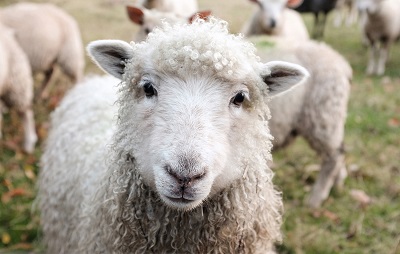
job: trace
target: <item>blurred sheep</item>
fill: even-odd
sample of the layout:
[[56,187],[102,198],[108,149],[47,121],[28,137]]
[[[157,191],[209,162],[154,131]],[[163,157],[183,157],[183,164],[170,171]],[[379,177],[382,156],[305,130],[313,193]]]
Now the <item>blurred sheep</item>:
[[258,35],[264,34],[294,38],[298,40],[309,40],[309,34],[301,16],[297,12],[285,7],[293,7],[298,5],[302,0],[249,0],[252,2],[256,3],[259,7],[254,13],[250,21],[245,26],[242,31],[245,36]]
[[16,35],[17,40],[28,57],[33,73],[43,72],[45,76],[42,86],[41,97],[48,97],[47,87],[53,74],[54,66],[57,64],[61,69],[71,80],[74,83],[80,80],[83,74],[84,64],[84,55],[82,41],[78,25],[76,21],[69,14],[57,7],[51,4],[21,3],[17,3],[0,9],[0,21],[14,30]]
[[389,50],[392,45],[400,36],[400,0],[358,0],[357,4],[359,9],[365,13],[365,20],[363,23],[363,29],[362,29],[364,36],[367,40],[369,45],[369,60],[366,72],[369,75],[383,75],[385,71],[385,66],[388,58]]
[[273,144],[275,150],[290,144],[298,136],[302,136],[322,160],[320,173],[308,198],[307,203],[310,207],[319,207],[329,195],[331,188],[335,185],[340,189],[347,175],[344,158],[344,133],[350,89],[350,81],[352,77],[352,70],[348,62],[338,53],[326,44],[310,40],[306,41],[290,40],[286,38],[272,38],[267,36],[250,38],[257,45],[258,53],[263,61],[273,61],[278,60],[296,63],[306,68],[309,72],[310,76],[303,85],[289,91],[283,96],[274,97],[269,104],[271,111],[271,119],[269,123],[271,133],[274,137]]
[[139,5],[144,7],[148,9],[155,9],[162,12],[170,12],[175,14],[181,17],[188,17],[194,13],[198,11],[198,5],[197,0],[140,0]]
[[356,4],[356,0],[338,0],[336,6],[335,10],[334,25],[337,27],[341,26],[343,22],[344,23],[348,26],[352,25],[353,24],[357,21],[358,17],[358,10]]
[[172,24],[178,24],[189,23],[197,16],[204,19],[212,13],[209,11],[203,11],[192,13],[187,17],[176,15],[175,13],[169,12],[159,11],[155,9],[149,9],[132,6],[127,6],[127,11],[129,19],[134,23],[140,26],[138,31],[134,38],[134,41],[139,42],[145,40],[147,36],[154,28],[159,27],[165,22]]
[[37,139],[35,128],[34,115],[32,110],[33,92],[33,81],[28,58],[20,47],[14,36],[14,32],[0,23],[0,99],[0,139],[2,135],[1,129],[2,121],[3,106],[16,109],[19,114],[21,115],[24,129],[24,142],[23,147],[26,152],[31,153],[33,152]]

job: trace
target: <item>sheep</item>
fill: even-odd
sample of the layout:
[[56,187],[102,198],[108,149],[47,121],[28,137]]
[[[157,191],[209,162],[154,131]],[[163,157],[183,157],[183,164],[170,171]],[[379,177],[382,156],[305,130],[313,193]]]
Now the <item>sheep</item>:
[[281,194],[272,185],[273,172],[269,169],[271,138],[268,127],[269,110],[265,101],[296,85],[300,85],[308,75],[307,71],[298,65],[282,62],[261,63],[255,54],[253,45],[238,36],[229,34],[227,22],[211,17],[207,22],[197,18],[192,24],[166,24],[150,33],[145,42],[129,44],[119,40],[106,40],[91,42],[88,47],[89,54],[101,68],[122,81],[116,89],[117,82],[105,77],[87,81],[73,88],[52,115],[51,128],[42,159],[38,191],[44,239],[50,253],[273,253],[273,243],[281,240],[282,206]]
[[170,12],[175,14],[181,17],[187,17],[192,14],[198,11],[198,5],[197,0],[183,0],[185,1],[177,0],[141,0],[140,2],[139,0],[139,5],[144,7],[148,9],[155,9],[162,12]]
[[345,21],[346,25],[349,26],[356,22],[358,18],[358,11],[356,5],[356,0],[338,0],[336,4],[334,23],[335,26],[338,27]]
[[37,136],[35,130],[34,114],[32,110],[33,92],[33,81],[31,75],[31,71],[27,57],[19,46],[14,36],[14,32],[0,23],[0,100],[0,138],[3,136],[1,131],[3,106],[6,106],[10,108],[15,108],[22,117],[24,130],[24,141],[23,148],[28,153],[32,153],[35,147]]
[[81,37],[78,25],[72,17],[64,11],[52,4],[18,3],[0,9],[0,22],[11,28],[15,31],[17,40],[28,57],[33,73],[44,73],[45,77],[41,86],[41,97],[44,98],[48,97],[49,93],[47,88],[52,76],[54,67],[57,64],[61,69],[71,80],[74,83],[80,80],[83,74],[84,62],[84,55]]
[[365,13],[365,19],[363,25],[363,33],[369,43],[369,59],[366,71],[367,75],[383,75],[385,72],[385,67],[391,45],[400,38],[400,0],[360,0],[357,2],[359,9]]
[[[314,25],[312,37],[315,39],[319,39],[323,37],[326,20],[329,13],[330,12],[336,7],[337,1],[338,0],[303,0],[301,4],[293,9],[301,13],[310,13],[310,12],[314,14]],[[321,20],[318,18],[320,18],[320,14],[323,14]]]
[[179,16],[171,12],[161,12],[154,9],[149,10],[144,8],[141,8],[133,6],[127,6],[127,10],[128,16],[132,22],[140,26],[140,27],[134,38],[134,41],[139,42],[145,40],[148,34],[156,27],[161,26],[163,22],[167,22],[172,24],[179,23],[185,23],[190,22],[197,16],[205,19],[212,13],[209,11],[200,11],[195,13],[190,16],[186,17]]
[[309,34],[301,16],[296,11],[286,8],[286,6],[293,7],[299,4],[299,0],[280,0],[276,1],[268,0],[249,0],[258,4],[260,8],[256,10],[248,23],[244,27],[242,31],[245,36],[259,35],[264,34],[294,38],[298,40],[309,40]]
[[349,64],[342,56],[327,45],[310,40],[306,41],[296,41],[285,38],[272,38],[264,36],[250,38],[259,50],[258,54],[263,61],[281,60],[299,64],[309,71],[310,77],[303,86],[299,86],[286,93],[285,96],[275,97],[270,101],[271,119],[269,123],[271,133],[274,138],[273,143],[274,150],[280,149],[290,144],[296,136],[302,136],[322,160],[320,173],[306,202],[311,208],[318,208],[328,196],[333,185],[341,189],[347,173],[344,161],[344,132],[350,88],[350,81],[352,77],[352,70]]

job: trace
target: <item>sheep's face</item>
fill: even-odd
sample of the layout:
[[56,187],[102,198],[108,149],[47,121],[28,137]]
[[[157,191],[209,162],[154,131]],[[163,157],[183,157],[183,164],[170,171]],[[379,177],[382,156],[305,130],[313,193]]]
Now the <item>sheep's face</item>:
[[241,171],[239,171],[231,147],[236,145],[235,140],[241,131],[238,127],[243,122],[249,121],[251,100],[248,87],[243,83],[233,84],[227,81],[220,80],[210,77],[199,76],[182,79],[154,73],[146,73],[140,80],[137,85],[141,91],[137,103],[137,114],[141,121],[149,123],[142,127],[150,131],[143,143],[142,149],[138,151],[137,158],[142,177],[148,184],[156,189],[162,199],[166,204],[179,209],[189,209],[195,207],[205,200],[209,195],[216,192],[240,176]]
[[140,26],[140,27],[135,37],[135,41],[139,42],[145,40],[148,34],[156,27],[161,26],[163,22],[174,23],[183,23],[188,22],[188,18],[180,17],[173,13],[169,12],[161,12],[154,9],[150,10],[148,9],[131,6],[127,6],[127,10],[128,16],[132,22]]
[[266,32],[271,33],[277,29],[282,26],[282,22],[283,11],[286,5],[287,0],[258,0],[257,2],[260,8],[261,19],[260,20],[261,25]]
[[[243,156],[250,149],[257,149],[256,142],[271,144],[265,117],[269,114],[263,98],[263,89],[270,89],[270,94],[285,90],[304,78],[306,71],[301,67],[287,63],[275,62],[264,64],[252,62],[253,58],[246,59],[241,50],[237,51],[234,59],[227,58],[227,62],[240,59],[229,67],[228,63],[219,65],[217,60],[221,60],[219,52],[202,53],[201,46],[197,47],[197,55],[193,54],[195,46],[188,40],[189,45],[183,45],[171,53],[175,44],[170,42],[185,33],[185,28],[176,35],[170,33],[163,42],[161,38],[150,43],[152,39],[136,48],[120,41],[101,41],[92,43],[88,49],[93,58],[105,70],[116,77],[125,79],[120,114],[120,131],[125,143],[123,149],[129,152],[136,159],[139,172],[145,183],[157,192],[166,205],[176,209],[189,210],[198,206],[208,198],[229,185],[244,174],[247,160]],[[189,36],[207,36],[197,30],[191,31],[190,26],[185,26]],[[268,157],[270,147],[266,146],[265,151],[260,157]],[[125,69],[120,61],[129,61]],[[226,34],[225,40],[234,39]],[[221,34],[216,34],[223,40]]]

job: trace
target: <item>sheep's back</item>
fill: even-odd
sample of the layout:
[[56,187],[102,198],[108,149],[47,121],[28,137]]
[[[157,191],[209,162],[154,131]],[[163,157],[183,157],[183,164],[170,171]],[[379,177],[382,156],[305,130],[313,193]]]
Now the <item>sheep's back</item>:
[[106,168],[105,164],[108,145],[114,129],[117,107],[113,104],[116,100],[116,85],[120,82],[116,79],[109,76],[89,78],[76,86],[69,92],[51,116],[51,128],[41,161],[41,169],[39,179],[39,204],[41,212],[41,222],[45,233],[44,241],[48,247],[48,253],[63,253],[59,246],[65,246],[71,251],[78,241],[75,236],[79,235],[74,232],[87,200],[96,190],[98,181],[105,172]]
[[381,2],[381,7],[377,16],[372,18],[369,14],[366,25],[365,23],[366,29],[366,34],[374,40],[381,40],[381,38],[386,38],[391,40],[395,40],[399,38],[400,34],[400,0],[386,0]]
[[271,119],[269,123],[271,133],[274,138],[273,142],[275,149],[288,144],[292,139],[292,135],[302,135],[315,140],[315,136],[319,140],[332,140],[333,143],[342,141],[343,133],[343,127],[347,110],[347,103],[350,90],[350,81],[352,77],[352,70],[349,64],[340,54],[324,43],[321,43],[310,40],[304,42],[282,38],[260,37],[252,41],[258,44],[259,54],[263,61],[281,60],[299,64],[307,69],[311,76],[302,84],[280,96],[275,97],[270,101],[269,105],[271,112]]
[[[34,72],[38,72],[48,70],[53,64],[57,62],[57,58],[61,56],[65,58],[69,55],[70,58],[76,58],[80,68],[83,68],[84,61],[83,58],[83,48],[80,34],[78,26],[75,20],[61,9],[51,4],[18,3],[4,8],[0,10],[0,20],[6,25],[14,29],[16,33],[16,38],[28,57]],[[69,48],[63,51],[63,47]]]
[[352,69],[345,58],[325,43],[312,41],[300,45],[296,51],[301,63],[310,73],[310,78],[307,84],[307,89],[301,114],[297,123],[296,129],[311,142],[313,147],[324,146],[329,146],[322,149],[334,149],[340,146],[343,141],[344,131],[344,126],[347,114],[347,107],[350,90],[350,84],[352,77]]

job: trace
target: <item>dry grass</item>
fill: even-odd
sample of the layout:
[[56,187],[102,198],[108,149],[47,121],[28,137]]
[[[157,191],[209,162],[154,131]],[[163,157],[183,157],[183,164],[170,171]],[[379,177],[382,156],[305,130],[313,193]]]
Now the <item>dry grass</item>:
[[[311,211],[302,204],[315,179],[319,161],[303,140],[299,140],[292,146],[275,154],[276,174],[275,183],[282,190],[285,204],[284,239],[283,245],[279,246],[279,252],[285,253],[400,253],[400,161],[400,45],[396,45],[392,50],[386,76],[377,78],[365,77],[364,71],[367,60],[366,49],[361,45],[357,26],[337,28],[333,28],[330,23],[324,40],[345,56],[350,62],[354,70],[354,77],[346,131],[347,163],[350,173],[342,192],[334,191],[322,208],[316,211]],[[41,250],[37,241],[40,235],[37,213],[31,210],[35,192],[34,186],[39,167],[38,162],[41,152],[41,147],[47,135],[49,114],[72,84],[60,76],[58,80],[53,86],[51,100],[37,100],[34,105],[40,142],[33,156],[24,155],[18,147],[22,140],[22,133],[17,116],[11,112],[5,116],[4,137],[0,144],[0,253],[6,253],[18,250]],[[84,44],[97,39],[115,39],[130,40],[137,29],[126,17],[124,5],[134,1],[112,0],[51,0],[56,4],[74,16],[80,24],[83,36]],[[215,15],[228,20],[232,32],[239,32],[244,23],[249,17],[254,6],[246,0],[199,0],[201,9],[211,9]],[[352,196],[350,190],[361,190],[372,200],[369,204],[363,203],[360,197]],[[87,59],[86,73],[102,73]],[[17,1],[14,0],[1,0],[0,7]],[[305,15],[305,20],[310,28],[311,20],[310,15]]]

